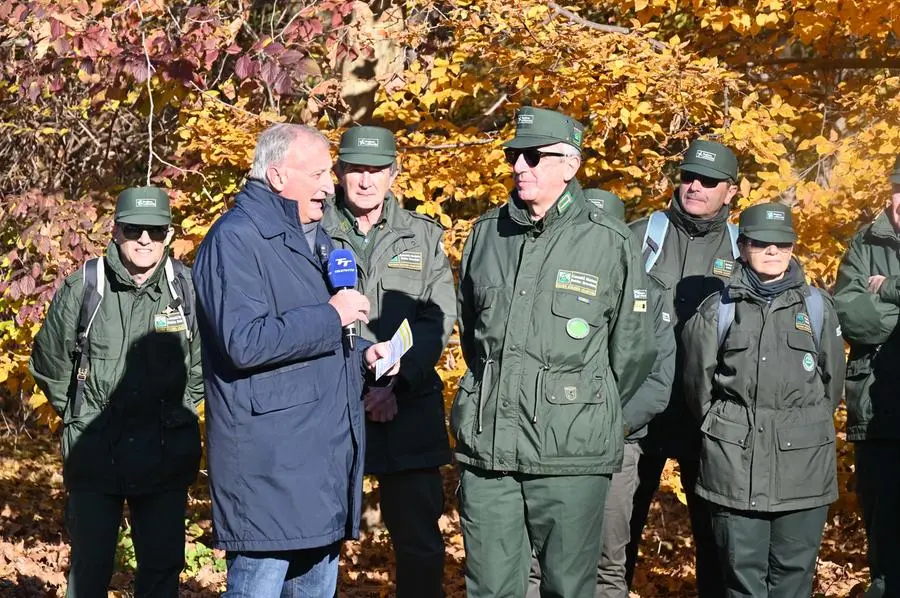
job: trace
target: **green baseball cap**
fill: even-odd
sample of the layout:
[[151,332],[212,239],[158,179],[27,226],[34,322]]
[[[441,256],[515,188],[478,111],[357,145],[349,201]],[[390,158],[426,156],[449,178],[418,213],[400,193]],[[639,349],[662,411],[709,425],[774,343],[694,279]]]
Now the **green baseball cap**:
[[625,209],[624,204],[620,198],[609,191],[593,188],[584,190],[584,194],[586,199],[597,207],[605,211],[619,220],[624,222],[625,218]]
[[890,176],[890,182],[896,184],[900,184],[900,156],[897,156],[894,166],[893,170]]
[[561,142],[566,143],[581,151],[584,130],[584,126],[579,122],[559,112],[527,106],[519,110],[516,121],[516,132],[514,138],[504,143],[504,147],[520,149],[550,145]]
[[680,165],[681,170],[720,180],[728,180],[737,181],[738,165],[736,156],[728,147],[716,142],[704,140],[694,140],[689,146]]
[[782,243],[795,242],[796,236],[792,224],[791,210],[787,205],[776,202],[753,205],[747,208],[741,213],[739,220],[739,234],[757,241],[773,243]]
[[380,167],[389,165],[396,160],[396,143],[393,133],[383,127],[367,126],[354,126],[347,130],[341,137],[338,155],[340,161],[351,164]]
[[115,221],[130,224],[157,226],[170,225],[172,220],[169,197],[166,191],[157,187],[133,187],[124,190],[118,195],[115,212]]

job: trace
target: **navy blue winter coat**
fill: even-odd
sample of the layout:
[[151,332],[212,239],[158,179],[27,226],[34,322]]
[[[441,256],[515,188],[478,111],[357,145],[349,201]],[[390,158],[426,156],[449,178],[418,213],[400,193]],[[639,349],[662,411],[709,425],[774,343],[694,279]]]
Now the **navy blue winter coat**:
[[209,468],[216,547],[237,551],[289,550],[323,546],[358,535],[364,454],[362,388],[362,367],[359,351],[345,357],[338,312],[327,303],[330,295],[323,258],[332,248],[330,239],[320,228],[314,252],[310,251],[299,221],[296,202],[282,198],[254,180],[237,195],[236,205],[216,222],[200,246],[193,268],[203,352]]

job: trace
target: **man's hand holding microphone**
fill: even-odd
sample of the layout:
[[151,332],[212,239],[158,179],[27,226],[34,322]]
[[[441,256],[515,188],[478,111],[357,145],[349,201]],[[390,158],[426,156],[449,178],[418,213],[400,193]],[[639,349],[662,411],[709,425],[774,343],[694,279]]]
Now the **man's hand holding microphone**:
[[[335,249],[328,255],[328,277],[332,288],[337,292],[327,301],[338,313],[347,346],[350,350],[355,350],[356,326],[357,321],[368,323],[368,315],[370,308],[370,302],[364,295],[355,289],[357,282],[357,269],[354,256],[348,249]],[[376,360],[390,355],[390,347],[388,341],[371,345],[364,353],[364,359],[367,369],[374,372]],[[385,373],[384,377],[392,377],[399,372],[399,361]]]

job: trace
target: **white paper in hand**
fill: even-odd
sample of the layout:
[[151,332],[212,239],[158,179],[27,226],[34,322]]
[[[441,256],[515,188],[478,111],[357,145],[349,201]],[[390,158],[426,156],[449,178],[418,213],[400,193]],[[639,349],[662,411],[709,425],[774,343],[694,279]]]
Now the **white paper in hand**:
[[378,359],[375,363],[375,379],[378,380],[413,346],[413,338],[411,329],[407,319],[405,318],[389,342],[389,355]]

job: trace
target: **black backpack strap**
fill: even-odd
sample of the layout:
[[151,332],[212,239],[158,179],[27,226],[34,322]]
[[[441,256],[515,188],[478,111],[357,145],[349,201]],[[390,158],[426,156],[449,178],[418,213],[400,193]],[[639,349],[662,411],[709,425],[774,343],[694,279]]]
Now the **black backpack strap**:
[[84,390],[84,385],[89,373],[89,362],[90,352],[89,333],[102,301],[105,285],[105,275],[103,257],[88,260],[82,269],[83,279],[83,296],[77,325],[74,351],[75,363],[75,387],[71,407],[71,413],[73,417],[79,416]]

